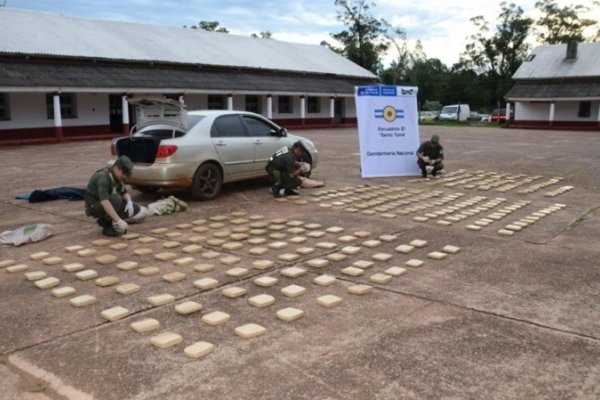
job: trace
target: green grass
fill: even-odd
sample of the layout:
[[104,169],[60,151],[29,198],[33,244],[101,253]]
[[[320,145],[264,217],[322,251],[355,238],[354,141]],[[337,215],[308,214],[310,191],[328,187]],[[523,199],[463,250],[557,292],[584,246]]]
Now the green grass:
[[579,216],[569,225],[569,229],[575,228],[576,227],[582,224],[586,220],[589,215],[594,213],[595,212],[600,209],[600,205],[596,205],[595,207],[589,209],[585,212]]
[[45,382],[43,382],[34,386],[31,390],[31,392],[36,393],[42,393],[46,392],[49,388],[49,384]]
[[559,176],[566,177],[573,175],[585,169],[585,166],[573,166],[562,174]]

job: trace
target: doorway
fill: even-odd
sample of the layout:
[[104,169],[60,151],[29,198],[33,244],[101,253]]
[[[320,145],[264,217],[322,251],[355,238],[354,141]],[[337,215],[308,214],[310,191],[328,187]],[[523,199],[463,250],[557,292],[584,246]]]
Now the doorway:
[[336,98],[334,101],[334,123],[336,124],[340,124],[343,122],[345,114],[344,105],[344,99],[340,98]]
[[122,104],[122,99],[121,95],[109,95],[109,108],[110,128],[112,133],[121,133],[123,129]]

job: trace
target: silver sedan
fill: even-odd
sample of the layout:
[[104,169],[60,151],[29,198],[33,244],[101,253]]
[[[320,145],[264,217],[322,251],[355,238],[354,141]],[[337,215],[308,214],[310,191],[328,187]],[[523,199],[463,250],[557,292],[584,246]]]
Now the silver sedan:
[[143,192],[152,192],[162,188],[189,188],[194,198],[205,200],[214,198],[220,193],[223,183],[232,182],[266,176],[265,165],[275,151],[285,146],[290,146],[297,141],[301,141],[307,151],[305,162],[311,163],[311,170],[317,166],[318,152],[311,141],[302,137],[288,134],[286,130],[260,115],[248,112],[219,110],[186,111],[176,102],[168,100],[136,103],[137,130],[128,137],[116,139],[112,143],[111,152],[115,158],[125,154],[136,164],[128,183]]

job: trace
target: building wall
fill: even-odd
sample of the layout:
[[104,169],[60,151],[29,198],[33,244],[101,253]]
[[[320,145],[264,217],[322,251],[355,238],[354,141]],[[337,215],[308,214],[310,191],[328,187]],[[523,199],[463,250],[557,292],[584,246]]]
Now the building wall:
[[[42,93],[10,93],[8,96],[9,100],[10,114],[10,120],[0,120],[0,130],[5,129],[39,128],[48,127],[54,127],[54,119],[47,119],[46,104],[46,94]],[[63,118],[62,121],[64,127],[72,126],[109,125],[108,94],[78,93],[76,97],[77,118]]]
[[[59,130],[55,129],[53,119],[47,118],[45,93],[24,93],[18,92],[9,94],[10,120],[0,120],[0,144],[18,144],[32,142],[50,142],[71,138],[75,139],[111,137],[122,134],[122,132],[113,132],[110,125],[109,104],[109,94],[103,93],[75,93],[76,109],[76,118],[62,118],[63,127]],[[306,119],[301,118],[300,107],[301,97],[292,95],[292,113],[279,113],[278,96],[274,95],[272,99],[273,108],[272,113],[272,118],[276,123],[289,129],[317,127],[321,128],[334,127],[334,122],[330,116],[330,98],[326,96],[319,97],[320,103],[320,113],[308,113],[308,101],[306,101]],[[343,117],[337,126],[343,125],[348,126],[356,125],[356,115],[354,98],[342,98],[343,108]],[[189,110],[200,109],[206,109],[208,105],[208,94],[187,94],[184,100]],[[233,106],[235,110],[245,110],[245,95],[233,95]],[[260,95],[261,114],[267,117],[267,95]],[[132,94],[137,97],[154,97],[162,95],[161,93],[151,94]],[[224,107],[227,107],[227,98],[225,93]],[[134,116],[130,115],[131,124],[135,120]]]
[[[568,121],[585,123],[598,121],[598,116],[600,105],[600,101],[591,101],[591,111],[589,117],[578,117],[579,105],[579,101],[565,102],[555,102],[555,108],[554,121]],[[550,103],[540,103],[516,102],[515,120],[540,121],[548,121],[549,117]]]
[[554,120],[550,122],[550,103],[516,102],[515,107],[515,117],[511,125],[516,127],[580,129],[590,129],[597,130],[600,126],[599,109],[600,111],[600,101],[592,101],[589,117],[578,117],[580,101],[555,101]]
[[515,112],[514,116],[515,120],[540,121],[548,121],[549,113],[550,103],[533,103],[517,102],[515,105]]

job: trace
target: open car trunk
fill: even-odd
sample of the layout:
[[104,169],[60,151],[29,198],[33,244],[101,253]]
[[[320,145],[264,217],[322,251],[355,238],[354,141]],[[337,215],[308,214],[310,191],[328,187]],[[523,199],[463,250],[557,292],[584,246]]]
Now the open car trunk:
[[187,113],[184,105],[175,100],[163,98],[129,98],[127,102],[135,106],[137,123],[133,128],[128,138],[119,139],[116,143],[116,151],[118,156],[125,155],[129,157],[134,163],[151,164],[155,162],[156,156],[161,140],[166,139],[184,136],[186,131],[185,126],[187,118]]
[[121,139],[116,142],[116,151],[118,156],[125,155],[129,157],[134,163],[153,164],[155,161],[158,148],[162,139],[154,137],[144,137],[126,138]]

